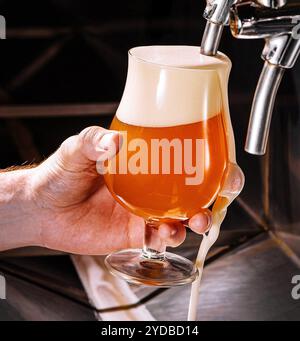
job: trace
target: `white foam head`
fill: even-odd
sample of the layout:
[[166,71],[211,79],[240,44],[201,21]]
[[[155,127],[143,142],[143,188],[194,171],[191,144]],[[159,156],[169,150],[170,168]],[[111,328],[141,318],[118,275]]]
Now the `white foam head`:
[[118,119],[124,123],[147,127],[161,127],[181,125],[198,122],[212,117],[220,113],[222,109],[222,92],[219,74],[222,69],[226,72],[230,66],[230,61],[224,54],[219,54],[215,57],[200,55],[200,47],[190,46],[143,46],[134,48],[129,51],[129,63],[127,79],[124,93],[117,112]]

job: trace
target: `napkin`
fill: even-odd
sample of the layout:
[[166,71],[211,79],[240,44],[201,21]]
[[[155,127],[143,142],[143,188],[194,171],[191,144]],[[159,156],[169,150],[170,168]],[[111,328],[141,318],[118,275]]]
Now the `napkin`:
[[[137,303],[139,299],[127,283],[127,282],[112,275],[106,268],[103,257],[99,256],[81,256],[73,255],[71,258],[84,288],[91,303],[96,309],[100,310],[128,305]],[[139,305],[138,307],[130,309],[125,309],[121,310],[95,313],[98,320],[111,321],[154,321],[154,318],[144,305]]]

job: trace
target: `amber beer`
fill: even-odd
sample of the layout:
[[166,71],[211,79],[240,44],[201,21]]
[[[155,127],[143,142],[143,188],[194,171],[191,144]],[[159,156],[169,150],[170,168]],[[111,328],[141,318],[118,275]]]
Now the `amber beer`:
[[[116,166],[113,172],[108,171],[105,177],[108,188],[117,201],[133,213],[146,219],[157,219],[161,221],[176,220],[186,220],[201,210],[210,206],[214,200],[221,186],[222,178],[228,159],[227,147],[222,113],[216,113],[208,118],[195,123],[162,127],[143,127],[121,122],[116,115],[111,125],[111,129],[126,133],[127,142],[122,146],[121,152],[114,161]],[[184,145],[185,141],[191,141],[190,146],[192,150],[192,165],[201,162],[200,167],[203,171],[201,183],[186,181],[192,178],[192,174],[188,174],[183,166],[181,175],[175,172],[175,165],[176,153],[184,153],[185,149],[170,148],[170,174],[164,174],[162,164],[167,150],[159,149],[159,155],[153,155],[151,151],[152,141],[172,141],[175,139]],[[125,167],[120,162],[129,161],[136,153],[148,160],[147,172],[132,175],[128,166],[126,174],[120,174]],[[131,141],[140,139],[148,143],[147,155],[141,155],[142,150],[137,146],[136,150],[128,150]],[[151,165],[155,156],[159,163],[158,174],[151,173]],[[204,150],[196,150],[196,140],[203,141]],[[203,153],[203,157],[197,158],[196,152]],[[180,156],[179,160],[185,161],[185,157]],[[123,153],[127,153],[126,158]]]

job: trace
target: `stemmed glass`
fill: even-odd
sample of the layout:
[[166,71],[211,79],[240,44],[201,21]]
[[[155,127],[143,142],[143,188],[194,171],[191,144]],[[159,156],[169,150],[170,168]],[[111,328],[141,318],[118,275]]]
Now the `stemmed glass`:
[[174,253],[166,252],[166,246],[160,237],[159,226],[165,223],[188,223],[189,218],[211,206],[220,191],[230,159],[232,140],[230,118],[227,109],[226,76],[230,69],[230,61],[226,56],[220,53],[215,57],[200,56],[199,47],[189,46],[145,46],[133,48],[129,52],[129,64],[126,85],[121,101],[110,128],[121,132],[123,140],[119,154],[107,163],[104,176],[107,187],[115,199],[129,211],[145,219],[144,249],[127,249],[107,255],[106,264],[110,271],[132,283],[161,286],[170,286],[181,285],[194,281],[199,272],[191,261]]

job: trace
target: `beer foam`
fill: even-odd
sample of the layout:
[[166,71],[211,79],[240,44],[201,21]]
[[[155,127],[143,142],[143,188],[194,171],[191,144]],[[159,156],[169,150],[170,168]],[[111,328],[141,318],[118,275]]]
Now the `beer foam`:
[[182,125],[199,122],[210,118],[220,113],[223,108],[222,101],[223,83],[220,79],[220,72],[227,72],[231,65],[230,61],[225,55],[220,53],[216,56],[207,56],[200,54],[200,47],[192,46],[143,46],[134,48],[129,51],[129,64],[126,84],[123,96],[116,114],[118,119],[124,123],[146,127],[162,127]]

